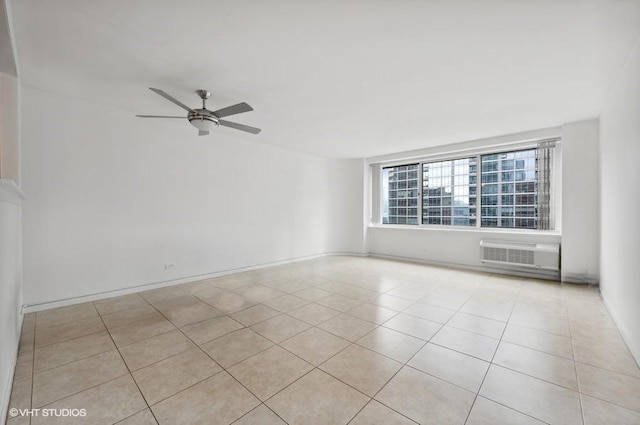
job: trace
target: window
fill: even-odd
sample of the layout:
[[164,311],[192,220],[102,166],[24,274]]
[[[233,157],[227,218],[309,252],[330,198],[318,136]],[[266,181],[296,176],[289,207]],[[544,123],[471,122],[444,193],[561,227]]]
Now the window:
[[392,224],[529,229],[553,229],[553,204],[551,195],[553,184],[553,155],[557,139],[540,141],[535,148],[482,154],[464,157],[382,168],[382,224]]
[[383,220],[383,224],[418,224],[418,168],[419,164],[412,164],[403,166],[383,168]]
[[476,157],[427,163],[422,164],[422,224],[446,225],[476,226],[476,176],[477,161]]
[[536,229],[538,225],[537,220],[538,193],[537,186],[537,149],[529,149],[520,151],[499,153],[481,156],[481,196],[482,214],[481,227],[496,227]]

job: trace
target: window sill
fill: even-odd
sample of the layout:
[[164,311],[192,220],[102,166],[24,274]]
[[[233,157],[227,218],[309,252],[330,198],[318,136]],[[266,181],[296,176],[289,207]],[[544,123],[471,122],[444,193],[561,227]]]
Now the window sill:
[[520,229],[487,228],[469,227],[453,227],[418,225],[393,225],[371,224],[367,227],[370,229],[387,229],[421,231],[452,232],[468,232],[483,233],[502,234],[525,235],[536,235],[561,236],[561,232],[556,230],[542,230]]

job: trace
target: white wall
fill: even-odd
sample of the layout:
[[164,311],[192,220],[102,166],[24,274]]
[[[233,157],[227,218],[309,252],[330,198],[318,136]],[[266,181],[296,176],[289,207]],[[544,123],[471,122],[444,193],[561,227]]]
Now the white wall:
[[636,48],[608,98],[603,109],[600,122],[601,216],[601,280],[600,289],[603,297],[636,359],[640,363],[640,222],[633,216],[640,208],[640,48],[640,43]]
[[577,283],[599,283],[599,241],[600,237],[599,188],[599,121],[595,119],[565,124],[562,128],[562,184],[564,188],[562,196],[562,280]]
[[2,108],[0,115],[0,178],[12,180],[18,185],[20,184],[20,166],[19,121],[19,79],[14,76],[6,74],[0,72],[0,104]]
[[[331,252],[358,250],[358,242],[354,243],[353,222],[361,223],[361,161],[334,161],[263,145],[260,138],[221,128],[206,137],[198,137],[195,129],[185,122],[138,119],[132,113],[31,88],[24,88],[22,95],[23,131],[23,187],[29,198],[24,202],[24,297],[27,304],[41,303],[153,283]],[[172,270],[164,270],[165,263],[176,264]],[[359,203],[360,210],[350,210]]]
[[21,198],[12,185],[6,180],[0,180],[0,398],[0,406],[1,424],[5,416],[13,374],[13,369],[20,333],[22,296],[21,265],[21,219],[20,204]]

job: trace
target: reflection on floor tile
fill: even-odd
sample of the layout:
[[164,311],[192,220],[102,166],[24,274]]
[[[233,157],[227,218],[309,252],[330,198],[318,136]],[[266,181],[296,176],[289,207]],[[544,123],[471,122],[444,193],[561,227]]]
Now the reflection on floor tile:
[[87,408],[87,418],[8,417],[7,425],[94,423],[127,425],[190,424],[282,425],[287,424],[373,425],[446,424],[457,425],[640,424],[640,370],[594,288],[370,258],[333,256],[239,273],[107,299],[25,314],[9,404],[16,408]]

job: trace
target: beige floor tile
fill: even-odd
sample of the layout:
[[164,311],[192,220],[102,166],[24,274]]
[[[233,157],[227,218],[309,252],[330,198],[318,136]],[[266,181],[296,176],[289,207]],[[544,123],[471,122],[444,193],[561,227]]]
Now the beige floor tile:
[[383,327],[379,327],[357,341],[357,344],[396,360],[402,363],[407,362],[425,343],[425,341],[397,331]]
[[280,345],[308,362],[316,366],[328,359],[348,346],[349,342],[322,330],[315,328],[311,328],[281,343]]
[[244,325],[234,320],[228,316],[222,316],[210,319],[183,327],[181,330],[196,343],[200,345],[217,338],[237,330],[244,328]]
[[348,423],[360,410],[368,402],[369,398],[339,381],[322,371],[315,369],[267,401],[266,404],[290,425],[331,425]]
[[141,369],[132,373],[148,404],[152,406],[160,401],[189,387],[219,372],[221,368],[197,347]]
[[577,392],[492,364],[483,384],[479,394],[493,401],[501,404],[550,424],[567,425],[581,425],[582,421],[579,396]]
[[469,314],[480,316],[491,319],[505,322],[508,320],[513,307],[513,301],[489,296],[474,295],[463,305],[460,311]]
[[574,361],[538,351],[503,341],[500,343],[493,362],[504,367],[574,390],[578,390]]
[[32,404],[32,377],[30,376],[25,378],[13,381],[11,391],[9,403],[9,408],[23,409],[27,409],[31,408]]
[[332,318],[340,313],[327,307],[313,303],[301,307],[293,310],[291,310],[288,314],[299,319],[304,321],[312,325],[316,325],[327,320]]
[[328,360],[320,366],[321,369],[347,384],[372,397],[385,385],[402,366],[402,364],[379,354],[356,345],[353,345]]
[[195,347],[195,345],[178,330],[172,330],[172,331],[145,339],[141,341],[121,348],[120,352],[130,371],[137,370],[177,354]]
[[186,295],[189,293],[183,289],[180,285],[174,285],[142,292],[138,294],[146,300],[151,303],[156,303],[161,301]]
[[368,302],[396,311],[402,311],[408,307],[415,302],[415,300],[419,297],[408,299],[392,295],[388,293],[380,295],[372,299]]
[[35,332],[36,320],[36,314],[37,313],[33,312],[32,313],[28,313],[24,314],[22,324],[21,334]]
[[65,324],[45,328],[37,329],[35,333],[35,347],[39,348],[56,343],[104,331],[105,327],[100,317],[96,315],[89,318],[76,321]]
[[502,336],[507,323],[498,321],[469,314],[458,312],[447,322],[447,325],[456,328],[476,333],[493,338],[500,339]]
[[468,419],[465,425],[543,425],[545,423],[509,408],[482,397],[478,397],[475,402]]
[[[396,298],[401,298],[411,303],[412,303],[428,294],[432,288],[428,287],[423,287],[412,285],[401,285],[391,290],[386,292],[387,296],[392,296]],[[410,304],[403,303],[405,304],[398,304],[397,307],[398,311],[399,311],[407,307]],[[393,308],[390,304],[388,308]]]
[[318,325],[318,328],[322,329],[349,341],[353,342],[370,332],[377,327],[377,325],[345,314],[341,314]]
[[316,301],[317,304],[322,305],[341,312],[346,312],[356,306],[362,304],[362,301],[351,298],[338,294],[333,294],[329,296]]
[[628,349],[624,343],[617,344],[607,343],[600,341],[587,340],[572,338],[575,360],[583,363],[640,378],[640,370]]
[[281,419],[272,411],[263,404],[262,404],[251,411],[232,424],[235,425],[286,425],[286,423]]
[[138,294],[130,294],[122,296],[94,302],[95,307],[101,316],[129,309],[142,307],[148,303]]
[[325,290],[331,292],[335,294],[338,294],[345,289],[345,284],[344,282],[336,281],[327,281],[316,285],[317,288]]
[[455,311],[432,305],[419,303],[416,303],[403,310],[403,313],[408,314],[432,321],[445,324],[455,313]]
[[571,339],[567,337],[538,330],[510,324],[507,327],[503,336],[503,340],[509,342],[544,352],[564,357],[569,359],[573,359],[573,351]]
[[347,284],[345,284],[343,289],[339,293],[344,296],[356,299],[365,302],[372,302],[377,299],[380,295],[380,293],[355,286]]
[[334,294],[334,293],[315,287],[309,287],[293,293],[292,295],[305,299],[309,301],[317,301],[321,299],[326,298]]
[[570,337],[571,335],[569,323],[568,319],[548,316],[536,316],[532,315],[526,318],[515,318],[514,320],[510,320],[510,324],[546,332],[561,336]]
[[17,380],[30,377],[33,375],[34,357],[34,352],[30,351],[32,352],[20,353],[17,358],[13,377],[14,380]]
[[275,343],[279,343],[289,338],[302,332],[310,327],[310,325],[302,321],[283,314],[284,315],[277,316],[252,326],[251,329]]
[[408,365],[470,391],[477,393],[488,369],[489,363],[481,360],[434,344],[429,343],[424,347],[408,362]]
[[442,326],[442,324],[406,314],[401,313],[384,323],[383,326],[421,339],[426,341],[430,339],[439,331]]
[[258,303],[234,292],[230,292],[226,293],[220,294],[203,300],[206,301],[205,302],[228,314],[243,310],[257,304]]
[[298,291],[309,288],[309,286],[295,281],[285,280],[278,280],[274,281],[269,281],[261,282],[262,285],[284,292],[288,294],[291,294]]
[[54,368],[34,375],[33,394],[33,407],[40,407],[75,393],[124,375],[128,373],[127,368],[116,350],[110,351]]
[[354,316],[373,323],[380,324],[384,323],[399,313],[394,310],[388,309],[384,307],[373,304],[365,303],[348,310],[347,314]]
[[95,319],[98,314],[93,304],[89,302],[90,303],[85,303],[62,307],[36,312],[36,330],[40,331],[40,330],[71,323],[79,322],[90,319]]
[[421,303],[437,306],[453,310],[458,310],[470,297],[472,293],[464,292],[456,292],[452,290],[438,288],[419,299]]
[[179,424],[200,425],[226,425],[250,411],[261,402],[228,374],[223,371],[155,405],[152,409],[160,425],[175,425]]
[[35,373],[37,373],[78,360],[108,351],[112,350],[116,348],[109,334],[105,331],[98,333],[65,341],[39,348],[35,352]]
[[131,416],[117,423],[117,425],[158,425],[151,411],[148,408],[144,410]]
[[431,342],[478,358],[487,361],[491,360],[498,346],[499,340],[491,338],[481,335],[447,326],[445,326],[432,338]]
[[474,401],[475,394],[412,368],[404,367],[378,394],[375,399],[417,422],[426,425],[451,425],[464,423]]
[[273,343],[250,329],[246,328],[228,334],[219,338],[206,343],[201,346],[209,355],[225,368],[229,367],[272,346]]
[[23,332],[20,336],[18,348],[18,354],[21,355],[34,352],[35,346],[35,331],[30,332]]
[[267,306],[277,310],[281,312],[287,312],[294,309],[301,307],[310,303],[309,301],[288,294],[276,298],[265,301],[263,304]]
[[119,327],[134,325],[143,320],[163,317],[153,306],[147,304],[147,305],[113,313],[102,316],[102,319],[109,330]]
[[249,284],[239,288],[233,291],[244,297],[257,303],[261,303],[268,300],[284,295],[285,293],[269,287],[258,284]]
[[371,400],[365,407],[348,425],[413,425],[417,423],[409,419],[394,411],[374,400]]
[[119,348],[142,340],[158,334],[165,333],[175,329],[174,325],[163,317],[159,315],[144,319],[141,320],[132,324],[110,329],[109,332],[114,341]]
[[20,415],[16,417],[11,418],[13,417],[8,416],[8,421],[7,419],[6,425],[30,425],[30,417],[25,415],[24,416]]
[[266,400],[303,375],[314,367],[289,352],[277,346],[274,346],[229,368],[228,372],[240,382],[262,401]]
[[229,275],[223,276],[211,279],[211,284],[217,287],[230,290],[234,290],[243,286],[244,286],[254,282],[247,277],[240,274],[233,274]]
[[278,310],[273,309],[262,304],[258,304],[241,311],[231,314],[232,318],[246,326],[250,326],[268,319],[281,314]]
[[84,424],[89,423],[97,425],[110,425],[124,419],[145,408],[146,404],[131,376],[127,374],[121,377],[73,395],[46,406],[49,409],[85,409],[86,416],[48,417],[39,416],[32,419],[32,425],[45,424]]
[[211,306],[204,302],[199,302],[194,304],[187,306],[165,310],[163,313],[167,319],[171,321],[175,326],[180,327],[217,317],[224,316],[226,313]]
[[581,396],[584,420],[584,425],[610,425],[614,423],[617,425],[635,425],[640,424],[640,412],[634,411],[582,394]]
[[640,412],[640,379],[594,367],[580,363],[576,363],[576,368],[581,392],[589,395],[635,411]]

